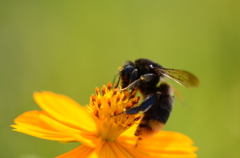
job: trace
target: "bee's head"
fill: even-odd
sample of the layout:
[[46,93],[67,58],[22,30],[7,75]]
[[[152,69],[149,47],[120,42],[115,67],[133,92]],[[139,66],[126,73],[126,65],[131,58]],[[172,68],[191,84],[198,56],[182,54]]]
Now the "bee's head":
[[119,68],[119,75],[122,77],[130,76],[134,68],[134,64],[130,61],[126,61],[128,62],[125,62],[123,66]]

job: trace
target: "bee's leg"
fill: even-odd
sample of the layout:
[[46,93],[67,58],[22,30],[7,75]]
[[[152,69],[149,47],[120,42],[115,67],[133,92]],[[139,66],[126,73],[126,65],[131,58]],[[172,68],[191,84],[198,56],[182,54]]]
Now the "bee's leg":
[[135,114],[139,112],[140,111],[144,112],[148,110],[155,102],[157,99],[159,95],[158,93],[154,94],[151,94],[146,97],[146,98],[139,106],[128,109],[122,113],[129,114],[129,115],[131,114]]
[[[124,65],[123,67],[119,68],[119,80],[120,80],[122,81],[121,86],[122,84],[122,88],[124,88],[129,85],[130,79],[130,77],[132,73],[134,70],[134,65],[131,61],[127,61]],[[118,86],[114,87],[117,88],[117,87]]]
[[122,114],[126,114],[130,115],[132,114],[136,114],[141,111],[143,112],[147,111],[155,102],[157,98],[158,100],[158,98],[160,94],[158,93],[154,94],[152,94],[148,95],[144,101],[138,106],[128,109],[127,110],[122,112],[115,115],[114,116],[120,115]]
[[138,138],[136,142],[135,147],[136,149],[138,146],[139,141],[143,139],[139,137]]
[[[129,82],[128,81],[128,86],[124,87],[121,88],[123,89],[118,89],[114,91],[122,91],[126,90],[131,89],[140,85],[140,81],[139,79],[137,80],[138,71],[137,69],[133,69],[133,67],[132,66],[128,66],[124,69],[125,71],[120,72],[120,76],[118,82],[119,84],[120,77],[123,77],[124,78],[126,74],[129,75],[130,75]],[[129,71],[133,70],[132,71],[132,72]]]
[[[130,89],[132,89],[139,86],[144,84],[147,85],[153,85],[157,84],[159,80],[157,79],[156,81],[156,76],[154,74],[150,73],[142,75],[139,79],[138,79],[131,83],[126,87],[122,89],[114,90],[117,91],[124,91]],[[133,72],[133,74],[131,76],[132,79],[137,76],[137,71],[136,68]],[[154,81],[153,83],[151,82]]]
[[140,84],[140,79],[136,80],[130,84],[126,87],[122,89],[117,89],[114,91],[124,91],[130,89],[132,89],[139,86],[141,83]]
[[129,114],[127,115],[136,114],[143,109],[140,108],[142,107],[136,106],[138,107],[134,107],[126,110],[120,113],[113,115],[115,116],[123,114]]

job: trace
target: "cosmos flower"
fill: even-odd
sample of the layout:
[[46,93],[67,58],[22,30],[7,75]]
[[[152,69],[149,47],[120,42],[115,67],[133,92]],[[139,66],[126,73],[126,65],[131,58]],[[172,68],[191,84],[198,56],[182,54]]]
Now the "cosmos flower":
[[55,94],[51,92],[34,93],[34,99],[39,106],[41,107],[42,111],[33,111],[25,112],[14,120],[15,125],[11,125],[14,129],[12,130],[16,131],[40,138],[62,142],[81,142],[81,145],[75,149],[59,156],[57,158],[131,158],[194,158],[198,156],[194,153],[197,149],[197,148],[193,146],[193,141],[188,137],[180,133],[174,132],[162,131],[150,138],[137,141],[139,139],[133,135],[135,131],[142,114],[130,115],[123,114],[117,115],[124,110],[138,105],[139,97],[134,96],[137,93],[117,92],[112,89],[110,83],[106,86],[103,86],[101,91],[96,87],[96,94],[91,96],[89,105],[85,106],[78,105],[78,103],[64,95]]

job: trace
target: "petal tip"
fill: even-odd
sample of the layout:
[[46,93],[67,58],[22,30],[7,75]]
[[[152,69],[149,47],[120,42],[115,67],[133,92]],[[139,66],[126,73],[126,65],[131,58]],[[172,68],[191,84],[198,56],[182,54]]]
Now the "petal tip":
[[34,100],[39,96],[42,94],[39,92],[34,92],[33,95]]

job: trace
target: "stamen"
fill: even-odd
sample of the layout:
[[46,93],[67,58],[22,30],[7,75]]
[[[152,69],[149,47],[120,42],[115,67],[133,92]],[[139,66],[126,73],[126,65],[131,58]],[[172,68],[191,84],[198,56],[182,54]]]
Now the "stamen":
[[98,95],[100,91],[98,87],[96,87],[95,90],[96,95]]
[[99,118],[99,114],[98,110],[94,110],[93,114],[98,118]]
[[108,90],[111,90],[112,86],[113,85],[109,82],[107,85]]
[[127,107],[126,105],[126,109],[128,109],[132,107],[133,105],[133,103],[132,102],[128,102]]
[[118,94],[117,97],[116,102],[120,102],[119,101],[121,98],[120,94]]
[[121,113],[118,109],[114,112],[114,116],[115,116]]
[[113,96],[116,95],[117,91],[114,91],[118,88],[114,88],[116,89],[113,91]]
[[97,103],[98,106],[100,110],[101,107],[101,102],[98,98]]
[[106,87],[104,85],[102,88],[102,95],[103,97],[106,93]]
[[141,97],[136,97],[134,98],[133,99],[132,103],[133,105],[132,106],[136,105],[137,103],[138,105],[138,102],[140,98]]
[[130,126],[129,127],[133,125],[133,123],[130,123],[126,126]]
[[91,98],[92,103],[94,103],[96,100],[94,93],[93,95],[92,93]]
[[114,141],[116,140],[119,135],[131,126],[136,123],[136,121],[140,119],[139,115],[126,115],[126,109],[128,109],[134,106],[136,106],[139,100],[139,96],[135,98],[136,92],[137,91],[131,91],[133,92],[128,91],[122,92],[123,91],[118,92],[113,89],[111,83],[108,83],[108,85],[101,88],[101,94],[99,88],[95,88],[96,95],[91,95],[90,100],[90,104],[91,111],[94,117],[93,117],[95,122],[98,127],[99,125],[98,132],[100,136],[101,136],[103,140]]
[[134,91],[132,91],[130,96],[129,99],[131,99],[135,97],[136,93],[135,89]]
[[134,121],[137,121],[141,119],[141,116],[139,116],[135,118]]
[[124,96],[122,100],[123,101],[125,101],[127,98],[129,94],[129,92],[127,90],[124,94]]

